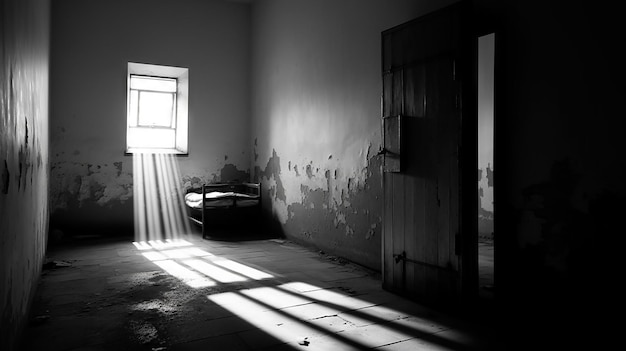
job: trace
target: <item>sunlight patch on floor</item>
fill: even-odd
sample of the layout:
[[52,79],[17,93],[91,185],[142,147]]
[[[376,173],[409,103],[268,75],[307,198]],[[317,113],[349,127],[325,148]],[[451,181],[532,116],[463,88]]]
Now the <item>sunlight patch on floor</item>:
[[229,259],[216,256],[200,248],[185,240],[177,239],[169,239],[164,241],[160,240],[133,242],[134,246],[138,249],[141,255],[155,264],[171,275],[179,279],[191,287],[200,288],[214,286],[218,283],[224,284],[249,281],[254,281],[273,278],[273,275]]
[[387,344],[393,350],[392,344],[409,349],[434,349],[447,350],[456,348],[459,334],[451,333],[449,329],[434,321],[405,313],[389,307],[374,304],[370,302],[303,282],[291,282],[273,287],[267,286],[217,294],[207,295],[209,300],[228,310],[268,334],[285,343],[297,343],[302,346],[302,338],[295,335],[306,335],[306,343],[315,343],[316,347],[346,350],[371,348]]
[[214,281],[196,272],[191,270],[172,260],[157,260],[152,262],[171,275],[179,279],[189,286],[193,288],[202,288],[216,285]]

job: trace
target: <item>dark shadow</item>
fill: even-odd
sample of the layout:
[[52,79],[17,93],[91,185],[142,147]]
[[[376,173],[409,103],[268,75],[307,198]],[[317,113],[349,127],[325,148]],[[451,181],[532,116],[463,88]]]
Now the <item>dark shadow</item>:
[[[135,350],[150,350],[161,347],[171,350],[217,349],[238,349],[242,342],[236,335],[247,332],[255,334],[255,338],[244,338],[248,343],[252,339],[261,344],[245,346],[289,350],[296,349],[297,338],[287,344],[259,326],[254,316],[239,315],[225,306],[207,302],[207,297],[226,292],[233,293],[311,330],[350,348],[367,349],[367,345],[352,334],[346,334],[313,322],[318,318],[300,319],[287,308],[274,307],[270,302],[242,293],[244,289],[271,288],[306,301],[304,305],[315,304],[332,309],[337,314],[359,318],[366,325],[373,324],[443,348],[459,350],[489,349],[489,345],[466,344],[460,339],[446,337],[446,333],[423,331],[397,321],[398,317],[371,315],[350,304],[343,305],[337,300],[327,301],[321,298],[290,290],[280,285],[294,282],[307,283],[321,290],[364,301],[366,306],[382,306],[396,311],[399,315],[429,320],[445,328],[474,332],[466,323],[460,323],[435,310],[425,308],[393,295],[378,295],[368,282],[364,292],[359,286],[365,278],[375,280],[380,277],[349,262],[332,260],[322,255],[305,256],[333,264],[332,270],[353,272],[347,277],[326,281],[314,281],[306,276],[291,279],[272,272],[259,262],[251,266],[244,258],[231,260],[270,275],[270,277],[255,279],[238,270],[218,265],[206,257],[197,259],[246,279],[222,284],[209,274],[191,267],[181,260],[180,266],[214,280],[216,285],[196,289],[188,287],[178,278],[161,269],[154,261],[131,259],[134,265],[128,266],[121,262],[125,256],[119,253],[120,243],[131,243],[131,238],[104,238],[93,238],[59,247],[58,252],[88,260],[103,260],[102,265],[94,273],[102,276],[107,283],[86,274],[78,278],[65,279],[61,277],[48,281],[44,278],[33,309],[33,317],[45,315],[50,317],[41,324],[30,326],[22,349],[27,350],[48,342],[28,335],[46,335],[42,330],[49,328],[65,331],[67,340],[58,340],[47,345],[49,350],[69,349],[83,347]],[[201,233],[195,232],[181,238],[200,243],[196,247],[218,256],[226,257],[251,244],[240,241],[223,245],[218,242],[204,246]],[[69,331],[87,323],[97,330],[97,334],[83,344],[77,345],[81,337]],[[131,284],[131,289],[118,283],[129,281],[123,276],[116,282],[115,278],[127,271],[149,276],[146,281]],[[213,329],[231,323],[237,329],[224,335]],[[136,339],[146,331],[154,331],[155,338]],[[58,304],[58,287],[62,286],[64,303]],[[67,268],[76,272],[93,266],[76,264],[81,267]],[[155,247],[135,253],[165,250]],[[185,337],[185,327],[194,335]],[[156,301],[154,306],[136,308]],[[111,257],[102,253],[110,249]],[[56,292],[49,289],[57,283]],[[128,255],[136,256],[132,251],[126,250]],[[281,245],[281,240],[269,245]],[[167,258],[175,263],[179,258]],[[186,311],[176,312],[177,306]],[[49,253],[54,257],[57,251],[53,250]],[[91,252],[100,256],[93,259]],[[91,335],[89,327],[84,333]],[[266,241],[260,241],[261,245],[267,245]],[[483,341],[490,335],[483,335]],[[72,300],[68,297],[77,294]],[[320,271],[321,276],[327,273]]]
[[[186,301],[195,307],[181,315],[164,308],[168,298],[181,299],[170,294],[173,290],[184,296],[187,292],[168,273],[154,274],[144,282],[130,284],[130,288],[125,288],[126,280],[119,280],[116,284],[108,281],[119,275],[124,263],[101,264],[96,278],[83,273],[78,279],[73,276],[96,265],[78,265],[82,259],[89,259],[88,253],[117,249],[122,242],[131,245],[132,237],[111,237],[94,235],[80,240],[69,240],[49,250],[49,256],[80,257],[80,259],[56,260],[60,265],[51,265],[49,261],[42,269],[42,278],[35,294],[30,312],[30,323],[26,327],[18,349],[25,351],[44,349],[51,351],[87,349],[94,350],[152,350],[248,349],[254,345],[246,345],[233,335],[211,337],[212,331],[204,309],[207,304],[205,294],[198,293],[203,299]],[[182,342],[171,342],[181,335],[178,329],[194,329],[206,336]],[[295,350],[295,348],[267,334],[264,342],[279,346],[284,350]],[[214,304],[209,312],[214,315],[229,316],[231,312]],[[242,319],[238,323],[240,330],[255,330],[255,326]],[[152,308],[137,309],[136,306],[151,301],[161,301]],[[198,238],[197,234],[190,234],[189,238]]]

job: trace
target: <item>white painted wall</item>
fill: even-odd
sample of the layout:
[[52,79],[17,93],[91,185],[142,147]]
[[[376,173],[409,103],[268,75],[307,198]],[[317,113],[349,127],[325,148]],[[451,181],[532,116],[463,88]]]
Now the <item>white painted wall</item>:
[[[276,221],[288,237],[316,246],[375,268],[379,268],[381,211],[380,161],[375,155],[381,144],[380,124],[381,66],[381,31],[442,7],[455,1],[355,0],[330,1],[268,0],[253,3],[252,19],[253,125],[250,144],[254,151],[253,162],[271,200],[271,211]],[[310,199],[315,190],[323,201]],[[306,174],[306,166],[311,167],[311,174]]]
[[53,2],[52,12],[51,157],[51,207],[53,223],[60,221],[89,227],[89,223],[116,223],[132,229],[132,156],[125,156],[126,100],[126,71],[128,61],[185,67],[189,69],[189,156],[178,158],[182,175],[187,185],[220,179],[225,165],[232,165],[243,172],[249,171],[249,129],[250,5],[242,2],[220,1],[169,0],[97,1],[66,0]]

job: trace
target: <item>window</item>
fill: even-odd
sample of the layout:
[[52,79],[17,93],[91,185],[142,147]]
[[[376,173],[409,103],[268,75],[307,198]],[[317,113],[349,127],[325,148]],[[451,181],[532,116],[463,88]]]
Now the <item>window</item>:
[[127,116],[127,143],[126,152],[131,153],[163,153],[186,154],[188,137],[187,105],[188,97],[188,69],[184,68],[135,63],[128,63]]

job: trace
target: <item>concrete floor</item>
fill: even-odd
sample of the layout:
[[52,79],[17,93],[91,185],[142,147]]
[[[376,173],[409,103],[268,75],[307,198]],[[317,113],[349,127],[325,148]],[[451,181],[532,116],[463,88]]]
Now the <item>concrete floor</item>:
[[489,348],[494,336],[491,327],[435,311],[382,290],[378,275],[362,268],[282,240],[226,241],[203,240],[196,234],[174,243],[134,245],[129,238],[76,240],[70,244],[50,248],[32,311],[32,321],[25,333],[23,350],[230,350],[358,350],[369,349],[392,350],[484,350]]
[[492,237],[491,239],[479,238],[478,243],[478,260],[479,268],[478,266],[479,282],[479,294],[484,299],[494,299],[495,284],[494,283],[494,243]]

